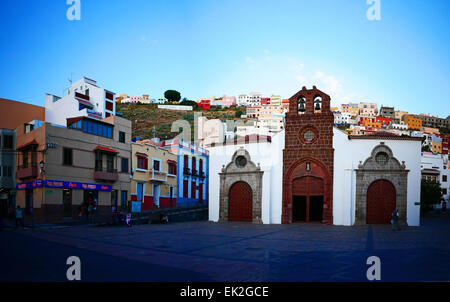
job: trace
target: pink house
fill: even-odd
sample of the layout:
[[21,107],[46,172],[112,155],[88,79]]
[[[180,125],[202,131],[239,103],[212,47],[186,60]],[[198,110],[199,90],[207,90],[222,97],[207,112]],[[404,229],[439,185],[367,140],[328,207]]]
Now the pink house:
[[231,106],[236,105],[236,100],[235,96],[228,96],[224,95],[222,99],[222,107],[227,107]]

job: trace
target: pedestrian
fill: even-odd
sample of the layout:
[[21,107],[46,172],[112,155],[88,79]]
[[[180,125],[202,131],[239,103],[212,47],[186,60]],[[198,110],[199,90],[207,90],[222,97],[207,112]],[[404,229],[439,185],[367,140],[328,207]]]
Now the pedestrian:
[[92,218],[93,207],[92,204],[89,204],[88,209],[88,221],[91,222]]
[[126,223],[128,227],[131,227],[131,213],[127,213],[126,219]]
[[15,212],[15,225],[17,229],[19,223],[22,227],[24,227],[23,214],[23,212],[20,206],[21,205],[18,205]]
[[392,229],[393,231],[400,230],[399,222],[398,220],[399,214],[397,209],[395,209],[392,214],[392,219],[391,221],[392,225]]

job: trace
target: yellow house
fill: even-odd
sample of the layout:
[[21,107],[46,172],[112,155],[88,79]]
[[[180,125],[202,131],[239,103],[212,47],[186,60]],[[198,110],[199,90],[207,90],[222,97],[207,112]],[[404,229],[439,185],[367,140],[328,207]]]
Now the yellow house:
[[141,201],[141,211],[146,211],[154,209],[176,207],[177,185],[177,155],[161,147],[161,143],[150,140],[143,140],[132,143],[132,167],[131,194],[131,201]]
[[432,145],[432,150],[430,150],[434,153],[437,153],[442,154],[442,142],[434,142],[433,140]]
[[406,115],[405,118],[404,123],[408,125],[408,129],[411,130],[421,130],[422,128],[422,119],[411,115]]

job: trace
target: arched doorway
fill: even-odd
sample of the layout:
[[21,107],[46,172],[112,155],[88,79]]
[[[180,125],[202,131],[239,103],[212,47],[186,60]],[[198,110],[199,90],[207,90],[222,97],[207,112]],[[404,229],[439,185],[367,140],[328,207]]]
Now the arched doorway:
[[293,200],[292,209],[292,222],[303,221],[307,222],[314,221],[322,222],[323,218],[324,200],[324,182],[322,178],[311,176],[305,176],[294,179],[292,186],[292,202]]
[[369,187],[367,191],[367,201],[366,224],[389,224],[392,217],[392,213],[396,207],[396,191],[394,185],[390,182],[386,180],[375,180]]
[[238,181],[232,185],[229,191],[229,210],[228,217],[229,221],[245,221],[252,222],[252,209],[253,193],[251,188],[249,184],[242,181]]

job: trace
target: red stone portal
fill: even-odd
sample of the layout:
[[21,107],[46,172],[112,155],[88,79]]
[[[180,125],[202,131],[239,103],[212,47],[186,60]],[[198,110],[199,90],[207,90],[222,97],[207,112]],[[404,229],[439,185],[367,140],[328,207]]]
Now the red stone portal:
[[310,196],[323,196],[323,212],[321,216],[322,223],[332,224],[333,220],[332,213],[333,175],[334,163],[333,132],[334,116],[330,109],[330,97],[315,87],[309,91],[305,87],[290,98],[289,111],[286,116],[285,148],[283,152],[283,192],[282,223],[293,223],[293,199],[302,196],[308,196],[306,200],[310,200]]

